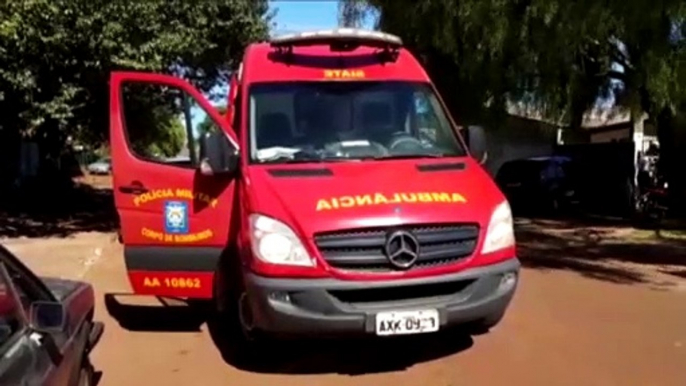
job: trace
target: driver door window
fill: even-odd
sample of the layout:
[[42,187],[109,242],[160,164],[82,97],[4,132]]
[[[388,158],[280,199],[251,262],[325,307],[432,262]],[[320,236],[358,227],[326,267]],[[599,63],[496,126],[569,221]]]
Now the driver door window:
[[135,82],[122,84],[121,89],[123,112],[122,120],[124,123],[129,149],[140,159],[152,162],[188,168],[195,168],[198,164],[201,136],[222,130],[217,124],[199,105],[195,99],[180,89],[153,84]]
[[[0,260],[0,385],[44,384],[44,377],[52,366],[50,359],[33,337],[28,327],[28,312],[25,303],[30,305],[31,299],[22,288],[15,285],[12,279],[11,266]],[[0,259],[2,256],[2,251],[0,251]]]
[[20,301],[20,303],[26,315],[29,315],[31,304],[36,301],[52,301],[51,294],[45,292],[42,286],[35,282],[36,278],[33,273],[29,271],[24,267],[17,265],[10,256],[6,256],[7,252],[0,250],[0,260],[4,266],[9,279]]
[[38,384],[41,380],[33,370],[38,360],[36,345],[30,339],[27,319],[20,300],[16,292],[2,259],[2,252],[0,249],[0,385]]
[[0,262],[0,353],[5,350],[7,345],[11,345],[27,326],[26,316],[20,300],[11,281],[9,276],[6,271],[4,263]]

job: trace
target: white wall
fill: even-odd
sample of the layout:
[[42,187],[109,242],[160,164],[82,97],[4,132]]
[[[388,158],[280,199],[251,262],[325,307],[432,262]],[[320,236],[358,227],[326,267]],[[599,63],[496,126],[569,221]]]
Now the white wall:
[[631,140],[632,128],[621,128],[621,129],[609,131],[594,133],[590,134],[590,139],[591,143],[602,143],[607,142],[618,141]]

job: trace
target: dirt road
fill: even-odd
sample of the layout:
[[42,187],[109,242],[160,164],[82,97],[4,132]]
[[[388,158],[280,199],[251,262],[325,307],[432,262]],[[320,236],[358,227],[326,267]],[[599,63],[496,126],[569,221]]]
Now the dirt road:
[[105,303],[105,294],[121,294],[130,291],[123,270],[120,246],[107,234],[93,233],[54,241],[12,240],[7,243],[36,271],[58,276],[79,277],[93,282],[99,293],[97,317],[106,322],[106,332],[94,355],[95,366],[102,374],[99,385],[166,385],[170,386],[257,385],[409,385],[455,386],[462,385],[661,385],[686,385],[686,293],[677,287],[661,288],[642,283],[620,284],[585,277],[575,272],[553,269],[524,269],[518,293],[503,323],[488,334],[470,338],[441,334],[405,339],[368,342],[312,343],[301,345],[284,358],[284,365],[270,369],[239,369],[222,358],[205,324],[188,313],[188,308],[148,308],[141,305],[158,303],[145,299],[122,296],[108,297],[109,313]]

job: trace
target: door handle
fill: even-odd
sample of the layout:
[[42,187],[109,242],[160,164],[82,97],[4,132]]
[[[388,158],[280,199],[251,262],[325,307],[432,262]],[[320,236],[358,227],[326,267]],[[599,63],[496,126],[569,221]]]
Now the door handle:
[[124,185],[119,187],[119,191],[122,193],[127,194],[142,194],[148,192],[148,189],[144,187],[142,183],[138,181],[134,181],[129,185]]

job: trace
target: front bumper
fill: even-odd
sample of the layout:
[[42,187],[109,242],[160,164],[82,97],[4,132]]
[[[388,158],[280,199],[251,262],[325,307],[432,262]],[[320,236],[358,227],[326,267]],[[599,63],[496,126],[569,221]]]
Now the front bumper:
[[453,274],[434,277],[376,282],[354,282],[335,279],[283,279],[267,278],[251,274],[245,275],[248,304],[251,309],[255,327],[269,334],[282,335],[333,336],[375,334],[375,314],[381,311],[395,311],[425,309],[429,308],[438,310],[441,328],[473,322],[497,323],[505,312],[512,298],[518,283],[520,263],[515,257],[502,263],[469,269]]

